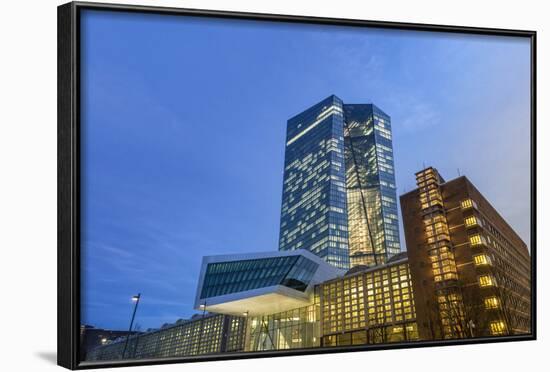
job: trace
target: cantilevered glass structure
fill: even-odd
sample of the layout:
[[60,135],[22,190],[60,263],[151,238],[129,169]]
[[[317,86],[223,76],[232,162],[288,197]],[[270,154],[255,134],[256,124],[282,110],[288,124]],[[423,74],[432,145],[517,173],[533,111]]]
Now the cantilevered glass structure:
[[212,297],[270,286],[281,285],[301,291],[305,290],[317,268],[318,264],[300,255],[292,255],[294,256],[261,258],[236,261],[222,262],[208,264],[200,298],[202,299]]
[[346,208],[344,150],[344,131],[342,100],[333,95],[288,120],[286,142],[279,247],[282,251],[306,249],[338,268],[349,269],[349,253]]
[[383,264],[392,256],[400,252],[400,247],[396,191],[390,118],[381,110],[372,104],[345,104],[343,108],[345,120],[344,129],[348,223],[350,262],[352,266],[363,265],[370,266]]
[[345,271],[333,267],[309,251],[300,249],[293,251],[280,251],[232,255],[208,256],[203,258],[195,302],[195,309],[212,312],[226,314],[251,316],[284,311],[309,305],[313,294],[314,284],[343,275]]
[[383,264],[392,256],[400,252],[398,217],[390,117],[373,104],[345,104],[337,97],[333,95],[288,120],[286,144],[279,250],[307,249],[332,265],[344,269],[359,265],[373,266]]

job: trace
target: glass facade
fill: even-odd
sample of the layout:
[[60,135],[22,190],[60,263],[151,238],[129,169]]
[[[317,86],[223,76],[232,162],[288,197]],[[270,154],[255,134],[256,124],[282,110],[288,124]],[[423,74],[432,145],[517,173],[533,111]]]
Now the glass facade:
[[246,351],[280,350],[300,348],[320,347],[319,304],[317,303],[312,305],[274,314],[249,318],[249,332],[250,336],[249,341],[246,346]]
[[211,263],[207,265],[206,271],[200,297],[202,299],[277,285],[281,285],[301,291],[305,291],[308,285],[319,265],[305,257],[301,255],[291,255],[293,256],[271,257],[267,258]]
[[307,249],[334,266],[345,269],[359,265],[372,266],[386,262],[388,258],[400,252],[397,203],[390,117],[372,104],[346,105],[337,96],[331,96],[287,121],[286,145],[279,250]]
[[88,353],[86,360],[94,361],[170,357],[192,356],[224,352],[236,352],[244,350],[246,318],[242,317],[209,314],[204,317],[183,322],[140,335],[134,335],[129,338],[124,357],[122,355],[127,338],[122,338],[109,344],[103,345]]
[[287,128],[279,246],[279,250],[307,249],[337,268],[349,269],[349,259],[345,181],[343,116],[342,101],[333,95],[287,121]]
[[344,131],[348,220],[350,262],[352,267],[359,265],[373,266],[383,264],[392,256],[400,252],[400,246],[397,205],[390,117],[372,104],[344,104],[344,110],[345,122]]
[[321,319],[323,339],[323,346],[333,346],[418,340],[418,334],[414,298],[409,267],[407,262],[397,263],[391,265],[369,270],[321,284]]

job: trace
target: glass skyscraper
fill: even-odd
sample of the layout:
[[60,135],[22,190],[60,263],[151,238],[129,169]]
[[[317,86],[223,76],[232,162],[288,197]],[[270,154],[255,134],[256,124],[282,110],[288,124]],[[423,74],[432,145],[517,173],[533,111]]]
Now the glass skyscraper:
[[400,252],[400,245],[393,155],[390,117],[373,104],[350,104],[344,105],[345,155],[348,222],[350,260],[351,266],[363,265],[370,266],[382,264],[390,257]]
[[373,104],[346,105],[337,97],[333,95],[288,120],[286,143],[279,250],[307,249],[337,267],[347,269],[351,266],[383,264],[388,258],[400,251],[390,118]]
[[303,112],[288,120],[287,129],[279,246],[279,250],[287,250],[306,249],[320,257],[333,266],[345,269],[349,268],[349,250],[347,220],[344,153],[344,126],[343,103],[338,97],[332,95]]

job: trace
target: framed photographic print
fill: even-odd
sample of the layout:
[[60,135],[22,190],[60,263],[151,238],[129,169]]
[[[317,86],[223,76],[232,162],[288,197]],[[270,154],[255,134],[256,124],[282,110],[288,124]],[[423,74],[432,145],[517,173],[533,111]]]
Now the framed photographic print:
[[536,339],[535,82],[535,32],[478,28],[73,2],[58,7],[58,364],[73,369],[372,350]]

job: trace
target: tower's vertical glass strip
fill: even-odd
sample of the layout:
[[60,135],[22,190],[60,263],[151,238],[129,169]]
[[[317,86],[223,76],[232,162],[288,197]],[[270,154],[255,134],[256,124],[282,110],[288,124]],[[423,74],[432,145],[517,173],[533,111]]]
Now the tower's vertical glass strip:
[[392,142],[391,127],[389,116],[372,104],[344,105],[345,126],[345,153],[349,240],[350,262],[351,266],[364,265],[370,266],[384,264],[390,256],[400,253],[400,246]]
[[287,121],[287,129],[279,249],[284,250],[306,249],[322,258],[330,264],[343,269],[349,268],[349,260],[345,180],[343,117],[343,102],[337,97],[333,95]]

